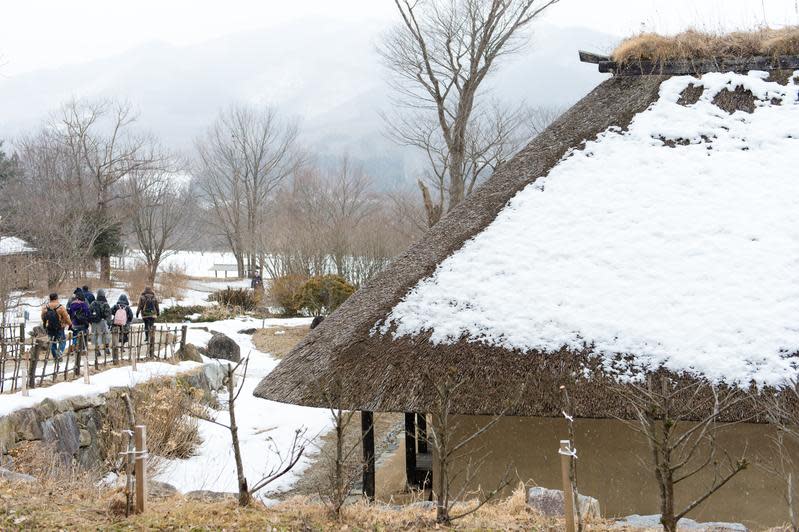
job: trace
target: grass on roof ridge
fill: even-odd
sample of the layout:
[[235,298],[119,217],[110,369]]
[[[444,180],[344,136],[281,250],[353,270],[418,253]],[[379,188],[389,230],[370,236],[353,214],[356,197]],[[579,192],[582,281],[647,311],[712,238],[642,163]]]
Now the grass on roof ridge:
[[642,33],[626,39],[619,44],[612,54],[613,60],[621,64],[642,61],[660,62],[670,60],[721,58],[743,58],[761,56],[799,55],[799,26],[788,26],[778,29],[763,27],[750,31],[739,31],[723,34],[690,29],[673,36],[666,36],[655,33]]

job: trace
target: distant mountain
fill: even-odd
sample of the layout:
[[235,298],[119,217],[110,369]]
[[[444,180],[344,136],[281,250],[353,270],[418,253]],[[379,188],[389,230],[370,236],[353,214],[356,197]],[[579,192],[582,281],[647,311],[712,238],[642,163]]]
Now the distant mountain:
[[[414,156],[385,139],[379,111],[389,107],[386,74],[374,50],[383,28],[376,23],[343,23],[320,19],[307,19],[264,31],[235,34],[196,45],[180,47],[155,42],[118,55],[83,64],[31,72],[0,81],[0,140],[36,126],[57,105],[73,96],[100,96],[126,98],[140,109],[140,124],[160,136],[167,145],[190,151],[193,141],[221,109],[235,101],[270,103],[301,120],[304,142],[322,162],[346,153],[362,161],[366,169],[388,183],[403,179]],[[514,102],[524,100],[531,104],[569,106],[603,79],[594,66],[578,63],[577,49],[607,50],[616,38],[586,29],[538,26],[530,46],[524,53],[507,60],[489,84],[493,97]]]

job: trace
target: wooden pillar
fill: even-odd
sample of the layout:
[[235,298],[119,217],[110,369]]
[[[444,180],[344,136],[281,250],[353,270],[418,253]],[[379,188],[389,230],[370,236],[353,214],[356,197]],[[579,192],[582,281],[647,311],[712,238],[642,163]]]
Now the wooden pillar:
[[147,493],[146,466],[146,427],[143,425],[137,425],[134,430],[135,446],[136,453],[135,458],[135,471],[136,509],[137,513],[141,513],[145,511],[146,507]]
[[184,349],[186,345],[187,339],[187,325],[183,324],[181,328],[180,349]]
[[362,442],[364,466],[363,471],[363,494],[372,502],[375,498],[375,482],[376,478],[375,471],[375,453],[374,430],[374,416],[372,411],[361,411]]
[[406,468],[406,481],[408,486],[413,487],[417,486],[416,463],[416,413],[405,413],[405,446]]

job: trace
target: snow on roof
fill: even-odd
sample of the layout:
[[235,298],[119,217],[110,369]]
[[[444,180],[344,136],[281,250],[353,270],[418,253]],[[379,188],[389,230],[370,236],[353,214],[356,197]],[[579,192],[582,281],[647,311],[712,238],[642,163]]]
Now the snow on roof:
[[6,237],[0,236],[0,255],[9,255],[36,251],[25,241],[16,237]]
[[[612,128],[570,153],[546,175],[519,192],[488,227],[443,262],[431,276],[419,282],[380,324],[380,331],[399,337],[431,332],[431,343],[453,343],[461,338],[524,351],[592,348],[611,372],[616,354],[634,354],[639,371],[661,367],[677,372],[700,374],[714,381],[779,384],[798,373],[789,355],[799,351],[799,180],[799,123],[798,86],[767,82],[765,73],[753,72],[748,75],[709,73],[699,79],[688,76],[674,77],[662,83],[659,100],[634,118],[627,131]],[[714,97],[725,89],[733,91],[740,86],[751,91],[758,100],[754,112],[726,112],[713,104]],[[704,86],[704,93],[694,105],[678,105],[681,92],[691,84]]]

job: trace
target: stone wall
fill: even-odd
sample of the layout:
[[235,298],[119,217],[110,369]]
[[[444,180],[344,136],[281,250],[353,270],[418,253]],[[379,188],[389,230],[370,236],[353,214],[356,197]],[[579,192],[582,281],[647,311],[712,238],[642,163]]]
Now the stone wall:
[[[78,396],[60,400],[46,399],[34,407],[18,410],[0,419],[0,458],[16,446],[24,442],[39,441],[52,446],[64,460],[74,462],[87,469],[102,466],[105,456],[100,436],[107,413],[106,406],[109,397],[126,392],[128,388],[112,388],[108,393],[90,397]],[[221,365],[213,363],[179,375],[175,379],[188,386],[202,390],[207,398],[223,387],[224,370]]]

